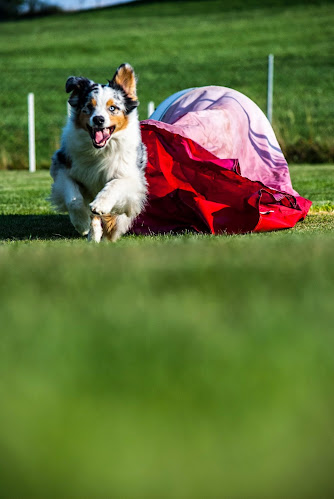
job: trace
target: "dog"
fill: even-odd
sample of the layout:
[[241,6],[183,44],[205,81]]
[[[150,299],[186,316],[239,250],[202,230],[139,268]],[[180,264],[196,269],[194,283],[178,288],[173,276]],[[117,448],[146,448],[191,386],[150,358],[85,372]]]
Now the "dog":
[[70,221],[80,234],[88,236],[88,240],[99,242],[104,238],[115,241],[129,230],[134,220],[142,211],[145,205],[147,196],[147,183],[145,177],[145,169],[147,161],[147,151],[142,141],[137,110],[139,104],[136,91],[136,76],[130,64],[125,63],[118,67],[112,79],[105,85],[96,83],[88,78],[71,76],[66,80],[66,92],[71,94],[68,100],[71,112],[63,132],[60,149],[53,154],[50,172],[53,181],[50,199],[52,205],[57,211],[69,213]]

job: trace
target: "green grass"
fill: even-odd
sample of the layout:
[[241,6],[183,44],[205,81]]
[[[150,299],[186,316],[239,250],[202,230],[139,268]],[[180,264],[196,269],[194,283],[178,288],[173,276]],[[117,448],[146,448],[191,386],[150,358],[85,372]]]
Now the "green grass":
[[304,2],[239,0],[231,3],[225,0],[179,2],[173,1],[139,3],[100,11],[62,15],[40,19],[1,23],[0,37],[1,55],[0,63],[2,88],[0,102],[2,110],[0,137],[0,168],[18,168],[27,166],[26,97],[28,92],[35,92],[37,122],[36,127],[38,167],[48,167],[52,153],[59,145],[60,132],[65,120],[66,106],[65,81],[69,75],[82,75],[103,82],[112,77],[114,70],[121,62],[128,61],[133,64],[139,76],[140,115],[142,119],[146,118],[147,102],[152,99],[157,104],[174,92],[187,87],[213,84],[232,87],[246,94],[265,110],[266,102],[267,56],[272,52],[275,56],[274,112],[274,129],[287,156],[295,161],[333,161],[333,138],[332,100],[334,81],[332,58],[334,16],[333,2]]
[[[80,238],[70,223],[67,215],[55,215],[47,199],[50,193],[52,179],[47,171],[42,170],[32,174],[20,171],[0,171],[0,241],[7,243],[36,239],[41,241],[58,239],[71,241]],[[308,232],[313,230],[316,224],[321,232],[334,229],[331,215],[334,211],[334,165],[294,165],[290,167],[291,176],[294,187],[299,193],[313,202],[309,217],[290,232]]]
[[319,212],[324,200],[334,206],[334,166],[291,166],[293,185],[301,194],[314,200],[315,211],[293,229],[269,233],[218,237],[190,234],[160,237],[125,237],[115,244],[89,244],[74,234],[65,216],[52,215],[46,200],[51,180],[47,172],[0,172],[0,313],[1,321],[0,366],[0,497],[111,498],[294,498],[334,497],[333,378],[334,213]]

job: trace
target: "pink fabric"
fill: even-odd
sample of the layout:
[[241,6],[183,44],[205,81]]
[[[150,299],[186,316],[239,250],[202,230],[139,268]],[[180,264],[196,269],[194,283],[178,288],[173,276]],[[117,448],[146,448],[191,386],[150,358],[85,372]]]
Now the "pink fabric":
[[[173,130],[183,136],[191,139],[216,156],[222,159],[237,158],[240,166],[240,174],[248,179],[262,182],[269,187],[295,195],[299,195],[292,187],[288,166],[269,121],[259,107],[249,98],[237,91],[225,87],[210,86],[193,89],[174,102],[168,109],[161,120],[165,123],[173,125]],[[143,123],[150,123],[149,119]]]
[[251,100],[236,91],[221,87],[205,87],[189,91],[173,102],[162,117],[163,121],[147,120],[141,123],[142,138],[147,147],[148,159],[146,174],[149,190],[149,202],[145,210],[134,223],[133,232],[140,234],[161,233],[187,229],[216,234],[225,232],[231,233],[259,232],[292,227],[307,215],[311,202],[300,196],[292,187],[287,163],[279,146],[271,126],[264,114]]

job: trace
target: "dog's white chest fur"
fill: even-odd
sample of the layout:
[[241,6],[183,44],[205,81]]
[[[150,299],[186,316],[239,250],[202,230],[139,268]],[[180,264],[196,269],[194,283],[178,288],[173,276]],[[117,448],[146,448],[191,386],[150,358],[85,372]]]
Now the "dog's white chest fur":
[[[105,185],[108,181],[128,177],[138,177],[138,169],[136,164],[137,148],[140,141],[140,134],[137,123],[130,124],[125,131],[119,132],[118,137],[112,138],[103,150],[96,150],[92,148],[89,136],[84,132],[75,130],[74,125],[70,124],[65,130],[64,137],[64,148],[69,157],[72,159],[72,165],[69,171],[70,177],[84,186],[92,201]],[[136,110],[133,118],[136,118]]]

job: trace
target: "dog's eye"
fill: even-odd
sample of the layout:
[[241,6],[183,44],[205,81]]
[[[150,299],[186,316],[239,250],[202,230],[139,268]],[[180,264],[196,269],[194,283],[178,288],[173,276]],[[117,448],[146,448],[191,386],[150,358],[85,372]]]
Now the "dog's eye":
[[110,112],[113,112],[117,110],[118,109],[114,106],[110,106],[109,109]]

